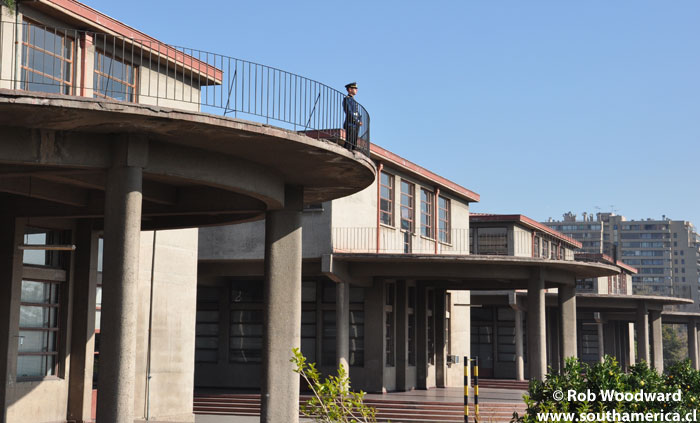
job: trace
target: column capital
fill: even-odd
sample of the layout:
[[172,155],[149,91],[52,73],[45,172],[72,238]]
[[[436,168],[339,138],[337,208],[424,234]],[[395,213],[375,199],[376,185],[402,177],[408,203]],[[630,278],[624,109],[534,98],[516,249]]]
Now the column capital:
[[149,142],[148,138],[142,135],[128,134],[121,134],[113,137],[112,146],[112,167],[133,167],[144,168],[148,165],[149,147]]

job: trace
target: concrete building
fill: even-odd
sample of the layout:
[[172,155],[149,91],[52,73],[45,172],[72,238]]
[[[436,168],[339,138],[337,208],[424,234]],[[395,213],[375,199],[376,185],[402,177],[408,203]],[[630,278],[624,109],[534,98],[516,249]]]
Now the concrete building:
[[576,215],[568,212],[562,221],[550,221],[545,224],[582,242],[584,252],[595,253],[603,253],[638,269],[638,274],[633,276],[633,289],[635,293],[653,295],[671,296],[692,299],[694,304],[681,307],[683,311],[698,311],[699,304],[700,260],[700,244],[697,231],[691,222],[668,219],[664,216],[661,220],[628,220],[623,216],[607,213],[598,213],[594,222],[592,214],[588,215],[584,214],[582,221],[576,220]]
[[[615,268],[616,272],[602,276],[579,278],[576,282],[576,323],[565,329],[566,321],[563,317],[561,297],[556,288],[545,293],[546,338],[542,350],[545,354],[547,366],[555,370],[560,369],[566,357],[573,355],[565,351],[565,334],[575,339],[576,355],[584,362],[593,363],[602,360],[605,354],[614,356],[625,369],[639,360],[645,360],[663,372],[663,355],[661,326],[664,306],[689,304],[690,300],[648,295],[632,295],[631,278],[637,273],[636,269],[606,255],[587,253],[574,254],[572,250],[582,245],[578,242],[522,215],[502,215],[480,214],[471,217],[471,229],[474,234],[474,244],[486,244],[488,254],[530,256],[546,254],[551,259],[561,258],[591,263],[603,263]],[[472,291],[471,353],[480,356],[480,371],[483,377],[488,377],[523,380],[530,375],[527,352],[532,352],[528,346],[527,302],[528,292],[522,290]],[[695,334],[694,318],[698,317],[677,313],[663,317],[667,321],[675,320],[687,322],[690,335]],[[688,343],[689,356],[697,355],[697,341]]]
[[[463,363],[452,359],[456,356],[469,356],[475,352],[470,350],[471,290],[527,289],[526,305],[529,311],[529,376],[542,378],[546,369],[546,335],[554,329],[545,318],[545,290],[556,288],[560,299],[562,356],[576,355],[574,291],[577,279],[619,274],[619,268],[608,264],[575,262],[573,251],[579,243],[521,215],[503,231],[470,223],[469,204],[480,199],[477,194],[389,151],[372,144],[371,157],[379,171],[375,183],[359,193],[306,209],[303,217],[302,352],[325,372],[332,372],[339,363],[349,367],[354,388],[377,392],[463,385]],[[260,337],[264,291],[262,287],[264,226],[259,222],[222,228],[200,230],[199,253],[199,328],[195,386],[203,388],[257,388],[261,370],[260,359],[263,344]]]
[[[351,152],[330,141],[315,139],[293,130],[294,126],[320,129],[336,122],[316,122],[309,104],[296,104],[296,115],[279,102],[264,108],[245,102],[248,87],[226,72],[243,62],[229,57],[230,68],[219,65],[224,57],[178,50],[74,0],[44,0],[20,3],[14,11],[0,5],[0,359],[2,423],[91,421],[95,329],[99,329],[99,373],[96,414],[100,422],[132,423],[135,419],[193,422],[192,403],[195,353],[198,226],[229,224],[265,219],[266,235],[264,242],[267,322],[271,325],[264,331],[266,368],[276,368],[261,385],[268,401],[263,404],[264,421],[296,421],[299,378],[287,364],[290,348],[299,344],[300,320],[288,316],[301,316],[301,216],[304,205],[330,201],[365,188],[374,180],[376,169],[362,150]],[[204,113],[215,110],[278,122],[279,127]],[[266,98],[278,98],[293,87],[279,84]],[[289,82],[290,74],[271,69],[266,75]],[[323,85],[294,75],[313,90]],[[253,66],[246,63],[236,75],[241,79]],[[323,94],[342,99],[342,93],[325,89]]]

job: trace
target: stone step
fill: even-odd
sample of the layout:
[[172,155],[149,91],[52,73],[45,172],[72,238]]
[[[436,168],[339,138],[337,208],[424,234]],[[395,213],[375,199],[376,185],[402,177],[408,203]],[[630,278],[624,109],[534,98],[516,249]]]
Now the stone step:
[[[377,399],[368,399],[364,403],[375,408],[378,422],[411,423],[441,423],[460,422],[464,421],[462,404],[451,402],[423,401],[408,401]],[[255,416],[260,414],[260,396],[256,394],[215,394],[209,395],[197,394],[194,399],[194,414],[228,415]],[[525,411],[525,405],[521,403],[481,403],[480,408],[480,421],[496,423],[509,422],[514,410],[521,414]],[[470,404],[469,410],[470,420],[474,418],[474,407]],[[300,404],[306,401],[311,397],[305,396],[300,396]]]

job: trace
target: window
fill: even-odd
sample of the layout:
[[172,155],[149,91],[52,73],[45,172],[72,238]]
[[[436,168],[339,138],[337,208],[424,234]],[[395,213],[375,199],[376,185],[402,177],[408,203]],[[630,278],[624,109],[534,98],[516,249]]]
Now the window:
[[416,366],[416,319],[415,315],[416,305],[416,287],[410,286],[408,289],[408,333],[407,338],[408,346],[407,350],[408,354],[408,366]]
[[[70,261],[70,253],[63,251],[39,250],[25,250],[23,257],[24,266],[20,292],[20,303],[18,331],[18,341],[17,380],[38,379],[59,375],[62,311],[61,304],[67,279],[65,269]],[[25,232],[24,243],[35,245],[56,245],[68,242],[71,238],[70,232],[48,230],[32,228],[27,228]]]
[[21,286],[19,333],[19,342],[17,372],[17,379],[40,378],[56,375],[58,362],[59,314],[60,283],[52,281],[23,280]]
[[198,287],[197,294],[196,329],[195,352],[195,362],[204,363],[216,363],[218,359],[219,318],[219,303],[221,295],[219,288],[211,287]]
[[414,231],[414,194],[415,188],[414,184],[402,180],[401,183],[401,229],[413,233]]
[[31,22],[25,21],[22,31],[21,86],[24,90],[46,92],[60,94],[72,94],[74,77],[74,56],[75,44],[73,39],[54,29],[50,29]]
[[[319,311],[321,318],[321,330],[322,334],[321,343],[321,364],[325,366],[336,366],[336,321],[335,298],[336,283],[326,281],[321,283],[309,282],[322,288],[320,302],[313,304],[309,304],[309,310]],[[350,310],[349,343],[349,366],[364,366],[364,288],[350,286],[349,293]]]
[[542,257],[544,258],[548,258],[549,256],[549,241],[543,240],[542,243]]
[[395,367],[395,332],[394,334],[395,326],[394,316],[395,293],[395,283],[387,283],[385,286],[386,290],[385,297],[385,336],[386,358],[385,363],[387,367]]
[[380,222],[386,225],[393,226],[393,212],[394,176],[381,171],[380,178]]
[[134,66],[127,63],[100,50],[96,50],[94,57],[94,77],[93,81],[94,93],[94,97],[109,98],[124,101],[133,102],[135,99],[135,75]]
[[421,188],[421,235],[430,238],[434,238],[433,218],[434,202],[434,193]]
[[540,255],[540,237],[536,236],[535,236],[533,240],[533,257],[539,257]]
[[263,296],[263,281],[237,281],[232,285],[231,290],[230,302],[231,306],[230,317],[229,361],[237,363],[260,363],[262,358],[263,312],[262,308]]
[[450,200],[440,196],[438,199],[438,221],[439,241],[446,243],[451,243],[451,209]]
[[428,334],[428,364],[435,365],[436,344],[435,346],[436,339],[435,334],[435,318],[434,313],[435,297],[433,289],[427,289],[427,318],[428,322],[427,326]]

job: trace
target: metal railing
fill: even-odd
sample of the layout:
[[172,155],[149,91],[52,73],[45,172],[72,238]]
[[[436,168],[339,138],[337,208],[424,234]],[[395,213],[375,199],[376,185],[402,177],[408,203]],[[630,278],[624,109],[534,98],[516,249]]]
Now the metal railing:
[[29,22],[0,22],[0,88],[46,92],[117,100],[211,113],[237,118],[241,115],[250,120],[299,132],[311,137],[332,140],[348,148],[369,155],[370,135],[370,116],[358,102],[351,126],[346,123],[344,100],[345,94],[317,81],[269,66],[205,51],[168,45],[152,39],[139,39],[81,30],[53,28]]

